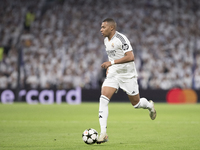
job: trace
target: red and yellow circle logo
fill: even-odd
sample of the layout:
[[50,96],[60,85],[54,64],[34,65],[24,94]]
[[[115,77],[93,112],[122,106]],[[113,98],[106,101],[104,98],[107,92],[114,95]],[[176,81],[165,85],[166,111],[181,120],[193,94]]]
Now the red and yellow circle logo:
[[190,89],[181,89],[177,88],[175,89],[171,89],[167,94],[166,98],[168,103],[197,103],[198,98],[196,92],[194,90]]

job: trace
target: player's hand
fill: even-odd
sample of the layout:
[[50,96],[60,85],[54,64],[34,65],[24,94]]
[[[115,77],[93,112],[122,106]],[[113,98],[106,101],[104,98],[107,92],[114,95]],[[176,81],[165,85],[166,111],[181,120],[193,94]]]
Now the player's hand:
[[101,66],[101,67],[107,69],[110,65],[111,67],[111,62],[109,60],[108,62],[104,62]]

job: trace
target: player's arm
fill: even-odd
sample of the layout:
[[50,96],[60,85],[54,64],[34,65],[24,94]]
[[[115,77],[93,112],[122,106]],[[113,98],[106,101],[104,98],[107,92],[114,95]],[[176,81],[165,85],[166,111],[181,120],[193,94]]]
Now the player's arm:
[[121,58],[113,61],[114,62],[107,61],[109,62],[104,62],[101,66],[101,67],[106,69],[110,66],[114,64],[120,64],[129,62],[134,61],[134,55],[132,51],[129,51],[125,53],[124,57]]
[[114,64],[120,64],[129,62],[134,61],[134,55],[132,51],[129,51],[125,53],[124,57],[120,58],[121,59],[114,60]]

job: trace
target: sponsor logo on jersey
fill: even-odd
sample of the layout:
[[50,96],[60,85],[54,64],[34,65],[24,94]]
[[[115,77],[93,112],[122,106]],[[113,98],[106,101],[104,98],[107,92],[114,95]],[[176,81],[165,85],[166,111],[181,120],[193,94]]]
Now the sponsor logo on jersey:
[[107,50],[107,55],[110,57],[115,56],[116,50]]

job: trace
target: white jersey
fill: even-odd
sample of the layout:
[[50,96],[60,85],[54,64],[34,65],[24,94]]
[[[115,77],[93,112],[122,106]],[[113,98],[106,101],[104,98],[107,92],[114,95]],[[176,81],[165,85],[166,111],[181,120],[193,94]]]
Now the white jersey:
[[[104,43],[106,47],[106,51],[108,55],[109,61],[112,61],[124,57],[125,53],[133,50],[131,44],[130,46],[130,41],[128,40],[126,36],[116,31],[116,33],[115,34],[109,42],[108,38],[107,36],[104,40]],[[137,73],[134,61],[130,62],[129,62],[121,64],[115,64],[109,67],[109,68],[108,72],[107,77],[114,77],[123,81],[125,81],[125,79],[130,78],[137,77]]]

